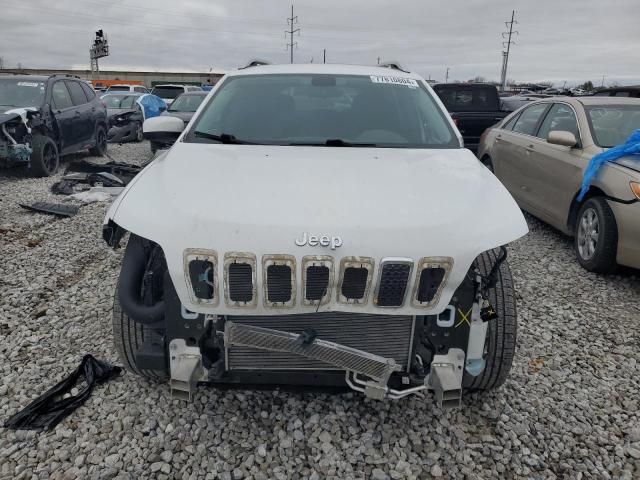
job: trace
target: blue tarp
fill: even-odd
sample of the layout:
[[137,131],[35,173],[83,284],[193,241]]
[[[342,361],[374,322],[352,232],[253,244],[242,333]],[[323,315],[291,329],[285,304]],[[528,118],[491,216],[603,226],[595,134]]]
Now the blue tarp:
[[143,115],[145,120],[152,117],[159,116],[166,107],[166,103],[159,97],[155,95],[149,94],[145,94],[141,96],[135,101],[142,107]]
[[588,165],[584,173],[581,190],[577,198],[578,201],[581,201],[588,190],[592,180],[597,174],[599,170],[604,163],[614,161],[622,157],[629,156],[638,156],[637,159],[640,163],[640,129],[636,129],[631,135],[624,144],[613,147],[603,152],[593,156]]

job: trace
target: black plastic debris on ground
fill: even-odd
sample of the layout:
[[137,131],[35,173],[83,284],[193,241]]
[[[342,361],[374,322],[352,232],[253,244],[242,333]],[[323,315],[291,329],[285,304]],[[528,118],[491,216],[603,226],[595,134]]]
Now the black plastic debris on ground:
[[70,195],[79,191],[87,190],[91,187],[97,186],[108,187],[122,187],[128,184],[142,169],[142,167],[119,162],[109,162],[105,164],[100,164],[84,161],[82,161],[70,164],[61,180],[53,184],[51,188],[52,193],[59,195]]
[[[96,359],[88,353],[83,358],[81,363],[73,373],[50,389],[19,412],[8,419],[4,424],[5,428],[17,430],[51,430],[62,420],[85,402],[91,394],[95,385],[103,383],[116,376],[122,371],[121,367],[111,365]],[[75,386],[79,387],[78,395],[62,398],[65,394],[70,393]]]
[[104,164],[100,164],[84,161],[74,162],[69,165],[65,173],[75,172],[84,173],[100,173],[105,172],[115,176],[121,180],[126,185],[142,170],[142,166],[133,165],[121,162],[112,161]]
[[71,205],[45,202],[37,202],[30,204],[25,204],[19,203],[19,206],[25,209],[40,213],[45,213],[65,217],[71,217],[77,214],[80,207],[75,205]]

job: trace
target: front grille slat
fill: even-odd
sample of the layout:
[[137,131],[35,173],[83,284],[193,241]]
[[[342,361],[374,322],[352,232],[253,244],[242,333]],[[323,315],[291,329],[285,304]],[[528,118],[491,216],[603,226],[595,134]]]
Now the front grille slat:
[[229,299],[235,302],[251,302],[253,299],[253,277],[252,266],[247,263],[231,263],[228,267]]
[[328,286],[329,284],[330,270],[327,266],[308,266],[306,272],[306,278],[305,299],[313,301],[320,301],[327,293]]
[[407,261],[402,263],[394,263],[390,262],[382,264],[380,273],[377,293],[376,304],[381,307],[400,307],[404,302],[405,296],[412,266],[410,262]]
[[342,295],[348,299],[353,300],[359,300],[364,298],[367,284],[367,280],[369,272],[366,268],[349,267],[344,270],[344,274],[342,286]]
[[426,303],[430,302],[434,299],[440,285],[445,275],[445,270],[440,267],[433,268],[429,267],[422,270],[420,274],[420,278],[416,297],[419,302]]
[[285,303],[291,301],[292,291],[292,272],[290,267],[286,265],[269,265],[267,268],[267,297],[269,302],[280,303]]

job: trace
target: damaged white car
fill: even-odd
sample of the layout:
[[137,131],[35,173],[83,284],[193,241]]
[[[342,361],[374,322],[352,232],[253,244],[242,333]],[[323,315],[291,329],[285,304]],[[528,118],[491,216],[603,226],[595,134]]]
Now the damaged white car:
[[441,102],[422,78],[395,65],[384,67],[321,65],[252,65],[227,75],[206,98],[187,127],[179,118],[159,117],[144,122],[145,135],[156,142],[176,143],[142,171],[111,206],[105,218],[104,238],[114,249],[130,231],[115,297],[113,325],[116,348],[128,369],[149,378],[170,382],[172,393],[190,399],[197,382],[287,385],[345,385],[374,399],[396,398],[431,389],[439,405],[458,406],[464,391],[489,390],[504,383],[513,359],[516,337],[515,293],[503,246],[527,233],[526,223],[514,200],[496,178],[467,149]]

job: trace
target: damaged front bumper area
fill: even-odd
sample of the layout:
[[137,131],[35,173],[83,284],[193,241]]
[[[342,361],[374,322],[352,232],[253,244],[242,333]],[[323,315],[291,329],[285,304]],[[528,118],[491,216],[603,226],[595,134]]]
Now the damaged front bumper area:
[[313,338],[308,334],[298,334],[231,322],[226,322],[224,334],[224,343],[227,348],[235,346],[250,347],[270,351],[291,353],[327,363],[345,371],[345,383],[354,390],[363,393],[366,397],[380,400],[386,398],[396,399],[428,389],[433,389],[440,406],[458,406],[461,398],[464,357],[464,351],[457,349],[450,349],[447,355],[436,355],[433,360],[431,373],[424,378],[423,384],[403,389],[394,389],[387,386],[391,375],[401,371],[402,367],[393,359],[384,357],[336,343]]
[[31,142],[31,130],[28,126],[28,121],[26,112],[22,117],[19,113],[5,113],[0,115],[0,167],[9,167],[20,164],[28,164],[32,153]]

